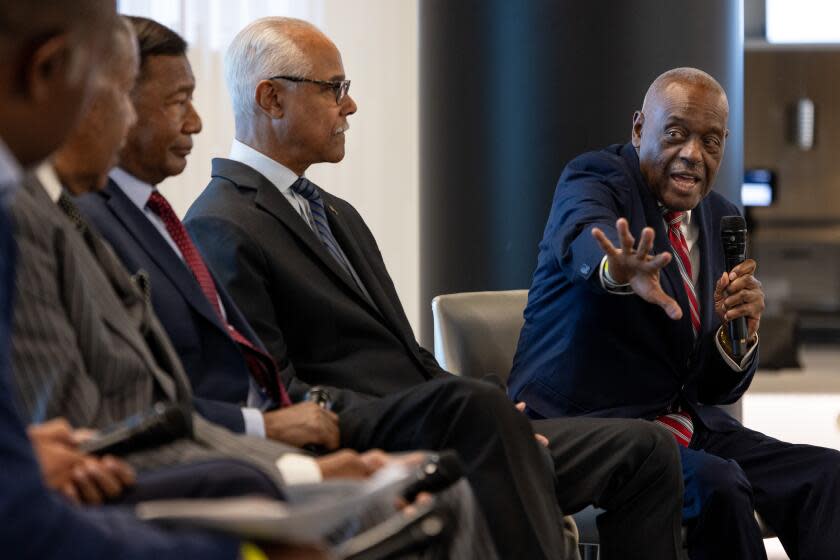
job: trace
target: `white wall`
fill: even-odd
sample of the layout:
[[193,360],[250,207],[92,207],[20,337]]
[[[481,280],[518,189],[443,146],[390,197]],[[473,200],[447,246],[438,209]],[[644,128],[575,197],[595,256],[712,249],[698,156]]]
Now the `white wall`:
[[233,134],[233,119],[223,79],[222,61],[224,49],[237,31],[249,21],[267,15],[290,15],[312,21],[334,40],[342,54],[347,77],[352,80],[351,93],[358,105],[358,113],[349,119],[351,128],[347,136],[347,154],[344,161],[336,165],[324,164],[312,168],[306,174],[321,187],[351,202],[363,216],[376,238],[412,326],[417,330],[420,310],[419,293],[418,93],[417,0],[241,0],[237,2],[222,0],[123,0],[120,4],[121,12],[155,18],[179,32],[191,43],[189,55],[197,81],[195,103],[205,125],[202,133],[195,137],[195,146],[184,173],[163,183],[161,188],[181,216],[208,182],[211,157],[226,157]]

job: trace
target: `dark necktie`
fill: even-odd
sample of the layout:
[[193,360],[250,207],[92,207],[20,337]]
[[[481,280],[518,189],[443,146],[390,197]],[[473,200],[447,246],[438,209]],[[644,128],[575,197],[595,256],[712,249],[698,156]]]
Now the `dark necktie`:
[[300,177],[290,188],[308,200],[317,235],[326,249],[336,261],[354,281],[360,290],[371,304],[373,303],[369,294],[332,233],[328,221],[322,196],[315,185],[304,177]]
[[270,394],[276,396],[281,406],[289,406],[291,403],[274,359],[258,348],[226,321],[221,309],[218,293],[212,277],[203,259],[184,226],[166,199],[157,191],[153,191],[146,205],[161,218],[167,231],[181,252],[186,264],[196,279],[203,293],[212,306],[221,322],[225,325],[231,338],[236,342],[242,352],[249,370],[257,383]]

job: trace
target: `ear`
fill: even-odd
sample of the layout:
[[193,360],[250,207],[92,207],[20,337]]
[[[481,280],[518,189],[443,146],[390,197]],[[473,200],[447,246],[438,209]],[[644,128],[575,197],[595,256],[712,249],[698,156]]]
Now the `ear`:
[[272,80],[262,80],[256,86],[254,99],[257,107],[261,109],[266,115],[273,119],[279,119],[283,117],[284,111],[284,103],[285,89],[279,84]]
[[642,130],[645,118],[643,113],[640,111],[636,111],[633,116],[633,120],[631,136],[631,142],[634,147],[638,149],[640,147]]
[[24,94],[35,101],[44,102],[55,94],[55,86],[63,84],[69,84],[73,79],[72,73],[81,69],[75,67],[74,53],[70,47],[68,34],[64,33],[50,38],[37,46],[30,56],[24,67]]

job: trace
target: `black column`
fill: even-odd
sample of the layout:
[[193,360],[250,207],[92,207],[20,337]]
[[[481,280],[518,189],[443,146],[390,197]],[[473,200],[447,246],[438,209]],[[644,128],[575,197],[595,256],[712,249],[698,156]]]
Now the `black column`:
[[677,66],[695,66],[715,76],[727,91],[730,103],[730,135],[715,189],[738,203],[742,178],[743,82],[743,9],[741,0],[420,0],[420,221],[422,341],[431,347],[431,299],[440,293],[527,288],[536,262],[537,250],[557,179],[568,160],[585,151],[629,141],[633,111],[639,108],[648,85],[660,73]]

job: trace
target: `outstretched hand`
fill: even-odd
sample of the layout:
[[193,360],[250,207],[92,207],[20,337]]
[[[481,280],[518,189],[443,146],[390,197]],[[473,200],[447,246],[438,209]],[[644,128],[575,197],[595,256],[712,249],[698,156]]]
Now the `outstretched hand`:
[[616,248],[600,228],[593,228],[592,234],[606,254],[609,274],[613,281],[619,284],[629,284],[634,293],[646,301],[662,308],[671,319],[678,320],[682,318],[682,311],[677,302],[663,291],[660,281],[660,271],[671,261],[672,255],[669,251],[655,255],[650,255],[654,239],[654,230],[646,226],[642,231],[638,245],[634,248],[635,240],[630,231],[626,218],[619,218],[616,223],[621,248]]

